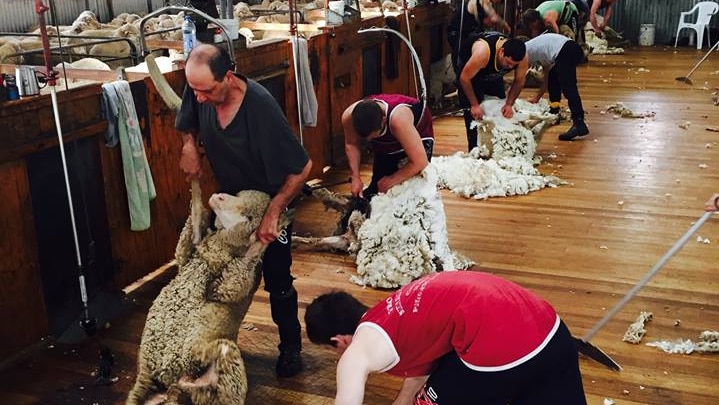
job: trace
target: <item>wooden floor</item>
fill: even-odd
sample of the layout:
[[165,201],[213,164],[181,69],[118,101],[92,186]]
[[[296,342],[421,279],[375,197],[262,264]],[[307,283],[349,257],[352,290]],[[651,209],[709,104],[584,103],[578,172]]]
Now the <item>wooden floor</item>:
[[[688,48],[631,48],[625,55],[595,56],[578,70],[580,88],[591,133],[584,141],[557,142],[557,134],[569,127],[564,123],[545,132],[536,152],[544,159],[539,168],[544,174],[555,173],[571,184],[522,196],[481,201],[463,199],[443,192],[451,245],[477,262],[476,268],[503,276],[535,291],[552,303],[576,336],[583,336],[655,263],[702,213],[703,202],[719,188],[719,134],[705,129],[719,126],[719,109],[711,100],[719,84],[719,53],[715,53],[694,73],[692,86],[673,80],[686,74],[704,53]],[[697,337],[699,331],[719,329],[719,214],[696,233],[712,243],[697,243],[694,236],[649,285],[591,340],[625,367],[620,374],[585,359],[580,360],[589,404],[598,405],[610,397],[619,405],[719,405],[719,354],[669,355],[647,346],[622,343],[623,332],[642,310],[655,314],[644,341]],[[32,351],[0,374],[0,404],[121,404],[134,379],[135,359],[146,312],[153,297],[174,273],[170,269],[131,294],[131,310],[93,338],[77,346],[55,344]],[[334,390],[335,353],[305,341],[304,355],[308,370],[296,379],[278,380],[273,375],[277,336],[270,317],[267,294],[259,291],[245,321],[252,325],[240,331],[239,342],[244,352],[250,386],[248,404],[331,404]],[[297,252],[292,266],[303,309],[316,295],[334,289],[348,290],[370,305],[382,300],[389,292],[361,288],[347,282],[355,267],[352,260],[341,255]],[[467,147],[461,118],[449,117],[436,120],[437,154],[449,154]],[[301,205],[295,231],[324,235],[334,228],[335,215],[323,212],[315,202]],[[96,362],[98,344],[106,344],[115,352],[117,384],[94,387],[90,373]],[[390,404],[400,381],[385,375],[372,376],[367,385],[366,404]],[[618,100],[637,112],[656,112],[651,119],[617,119],[601,111]],[[330,172],[332,178],[347,178],[346,171]],[[346,185],[334,190],[347,193]]]

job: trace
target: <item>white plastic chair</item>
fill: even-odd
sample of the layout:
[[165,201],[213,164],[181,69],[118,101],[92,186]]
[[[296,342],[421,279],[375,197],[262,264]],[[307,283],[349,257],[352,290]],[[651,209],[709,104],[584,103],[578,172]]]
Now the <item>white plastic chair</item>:
[[[709,31],[709,22],[712,16],[719,11],[719,4],[713,1],[704,1],[698,3],[689,11],[685,12],[681,12],[675,43],[675,48],[677,45],[680,30],[684,28],[690,28],[695,30],[697,35],[697,49],[701,49],[703,45],[703,37],[705,29],[707,32],[708,45],[711,46],[711,41]],[[696,11],[697,13],[696,22],[685,22],[686,17],[693,15]]]

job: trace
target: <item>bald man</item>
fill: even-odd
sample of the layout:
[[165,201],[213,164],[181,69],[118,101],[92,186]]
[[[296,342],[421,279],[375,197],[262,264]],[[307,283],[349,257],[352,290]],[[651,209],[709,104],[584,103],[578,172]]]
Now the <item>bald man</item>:
[[188,181],[201,175],[201,157],[198,150],[198,142],[203,146],[221,192],[235,194],[243,190],[259,190],[271,195],[271,201],[256,232],[257,239],[268,245],[262,265],[265,289],[270,295],[271,315],[279,330],[280,340],[276,374],[281,377],[291,377],[302,371],[300,324],[298,318],[298,300],[291,273],[291,225],[280,233],[277,228],[278,218],[299,192],[308,177],[312,164],[306,152],[295,136],[278,104],[269,92],[258,83],[234,72],[234,62],[223,48],[212,45],[198,45],[190,54],[185,67],[187,83],[175,125],[183,134],[183,144],[180,165]]

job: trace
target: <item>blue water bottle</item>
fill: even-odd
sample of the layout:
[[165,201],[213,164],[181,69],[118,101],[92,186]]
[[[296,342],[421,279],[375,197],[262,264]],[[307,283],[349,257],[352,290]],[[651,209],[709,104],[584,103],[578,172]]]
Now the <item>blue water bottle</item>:
[[18,88],[16,84],[16,80],[15,75],[11,74],[7,74],[5,82],[6,80],[7,100],[19,100],[19,92]]
[[182,24],[183,46],[183,51],[184,59],[187,60],[190,52],[194,47],[196,43],[196,27],[190,15],[185,15],[184,20]]

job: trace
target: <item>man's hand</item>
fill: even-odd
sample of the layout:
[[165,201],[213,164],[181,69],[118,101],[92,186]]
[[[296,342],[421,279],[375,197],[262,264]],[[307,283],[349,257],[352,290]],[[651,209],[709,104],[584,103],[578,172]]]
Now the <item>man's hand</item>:
[[194,140],[189,140],[184,142],[181,153],[180,163],[179,164],[181,169],[186,175],[186,181],[190,182],[192,180],[196,178],[200,178],[202,174],[201,163],[201,158],[197,147],[194,143]]
[[392,187],[391,180],[387,175],[379,180],[377,184],[379,194],[380,193],[385,193]]
[[362,181],[360,177],[358,176],[353,176],[351,179],[351,194],[355,197],[363,197],[363,190],[364,186]]
[[484,112],[481,106],[479,105],[472,105],[470,109],[470,113],[473,118],[478,121],[479,121],[483,118],[484,114]]
[[501,110],[503,116],[508,119],[513,117],[514,109],[513,111],[513,106],[506,104],[504,104]]
[[278,222],[279,218],[279,214],[271,213],[268,210],[265,214],[260,224],[255,233],[256,238],[263,244],[266,245],[274,241],[279,235],[279,231],[277,227]]

